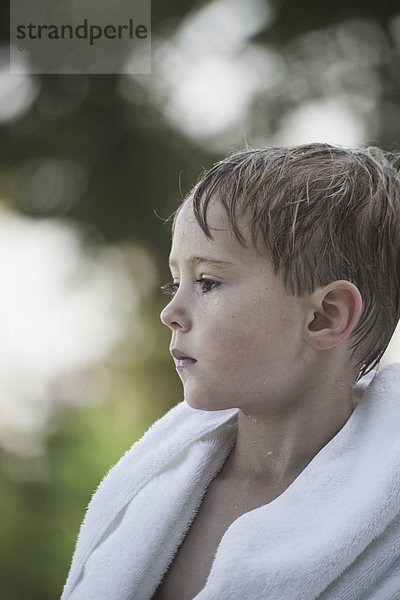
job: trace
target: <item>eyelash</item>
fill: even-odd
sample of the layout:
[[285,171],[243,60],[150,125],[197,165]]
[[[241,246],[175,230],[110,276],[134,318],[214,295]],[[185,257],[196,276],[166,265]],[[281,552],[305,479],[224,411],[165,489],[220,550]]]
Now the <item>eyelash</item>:
[[[220,282],[204,277],[194,280],[194,283],[200,286],[201,292],[204,294],[214,290],[220,285]],[[174,296],[179,288],[179,283],[175,282],[171,282],[165,284],[161,286],[161,290],[165,293],[169,295]]]

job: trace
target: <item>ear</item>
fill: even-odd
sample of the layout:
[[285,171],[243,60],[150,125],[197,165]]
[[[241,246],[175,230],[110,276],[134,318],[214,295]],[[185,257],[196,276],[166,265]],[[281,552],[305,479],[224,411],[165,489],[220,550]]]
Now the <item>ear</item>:
[[359,318],[362,308],[362,298],[357,286],[346,280],[338,280],[314,291],[310,296],[310,306],[304,330],[304,339],[311,347],[322,350],[332,348],[349,337]]

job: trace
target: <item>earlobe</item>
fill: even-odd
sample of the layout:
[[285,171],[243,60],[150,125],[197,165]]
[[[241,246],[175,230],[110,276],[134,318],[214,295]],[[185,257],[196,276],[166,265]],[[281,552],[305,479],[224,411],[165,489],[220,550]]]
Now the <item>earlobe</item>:
[[350,282],[345,280],[338,280],[314,291],[310,298],[310,305],[304,331],[304,339],[313,348],[322,350],[332,348],[349,337],[359,318],[362,307],[362,299],[358,288]]

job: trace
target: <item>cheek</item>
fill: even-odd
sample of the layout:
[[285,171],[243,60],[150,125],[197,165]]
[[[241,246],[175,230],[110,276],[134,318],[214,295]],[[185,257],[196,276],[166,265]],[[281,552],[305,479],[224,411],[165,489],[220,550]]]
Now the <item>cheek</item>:
[[231,311],[217,311],[204,320],[200,333],[201,339],[201,345],[207,359],[212,358],[213,364],[219,368],[229,371],[248,369],[253,371],[260,367],[263,369],[268,365],[272,366],[273,362],[285,363],[296,327],[293,314],[283,302],[274,302],[267,305],[265,301],[258,298],[248,302],[245,306],[232,307]]
[[207,359],[212,359],[214,365],[223,372],[235,371],[250,365],[260,364],[265,360],[267,347],[271,345],[272,332],[268,332],[268,327],[258,319],[250,319],[248,314],[243,315],[236,313],[214,319],[204,326],[201,333],[202,343],[202,348]]

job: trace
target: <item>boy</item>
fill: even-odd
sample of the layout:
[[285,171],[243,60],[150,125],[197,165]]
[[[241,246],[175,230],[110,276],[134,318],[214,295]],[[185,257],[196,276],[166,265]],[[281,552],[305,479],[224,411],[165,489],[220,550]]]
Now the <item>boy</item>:
[[184,400],[153,426],[106,477],[90,504],[62,599],[208,600],[379,599],[400,598],[400,446],[399,367],[395,365],[353,383],[377,364],[398,322],[400,306],[400,179],[377,150],[350,150],[319,143],[303,146],[246,151],[227,158],[208,172],[181,206],[175,218],[170,263],[173,282],[164,287],[174,295],[160,317],[172,331],[171,352],[184,387]]

